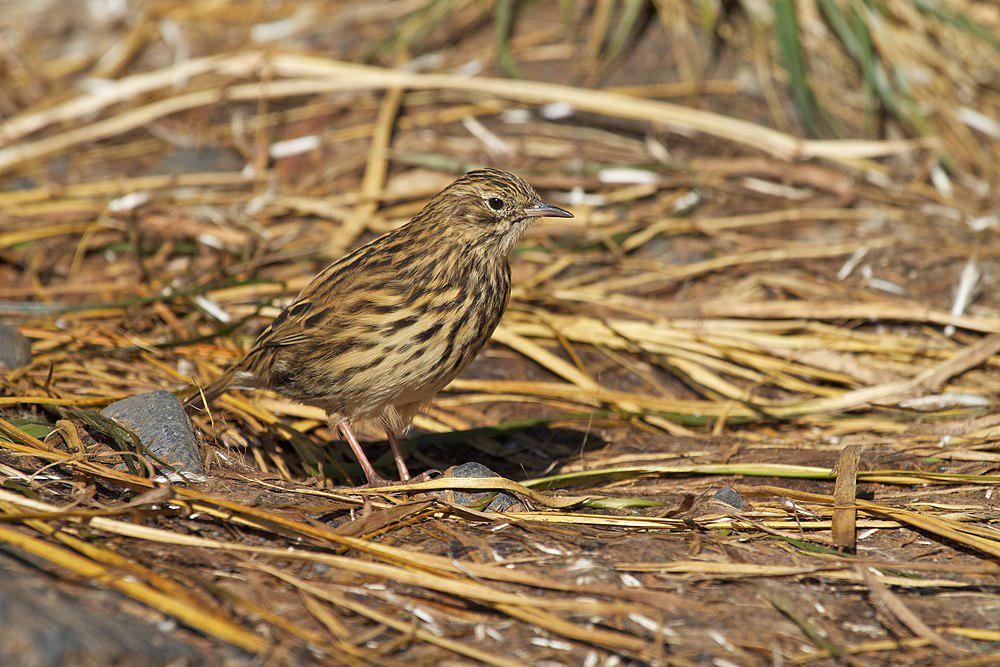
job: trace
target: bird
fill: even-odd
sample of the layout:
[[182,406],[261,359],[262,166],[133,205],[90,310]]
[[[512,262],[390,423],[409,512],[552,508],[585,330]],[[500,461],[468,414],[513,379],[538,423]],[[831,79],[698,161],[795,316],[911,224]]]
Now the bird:
[[[247,353],[207,387],[195,391],[186,402],[209,401],[232,388],[270,390],[289,399],[326,410],[331,431],[338,431],[357,459],[366,478],[366,486],[379,487],[428,479],[431,472],[412,478],[397,439],[407,431],[417,413],[476,357],[497,327],[509,303],[511,284],[509,253],[530,223],[540,217],[573,218],[570,212],[542,201],[530,184],[513,173],[490,168],[470,170],[434,196],[409,222],[360,246],[324,269],[263,329]],[[361,424],[381,428],[386,434],[400,478],[398,483],[382,477],[368,459],[355,433]]]

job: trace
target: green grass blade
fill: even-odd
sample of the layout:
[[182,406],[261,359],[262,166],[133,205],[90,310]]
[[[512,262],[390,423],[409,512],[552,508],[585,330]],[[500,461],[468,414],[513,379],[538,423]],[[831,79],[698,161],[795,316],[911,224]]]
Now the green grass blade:
[[794,0],[775,0],[773,4],[775,27],[777,40],[794,98],[799,109],[807,134],[811,136],[821,136],[823,123],[815,96],[808,82],[803,47],[799,36],[796,10]]
[[495,34],[497,43],[498,61],[503,72],[513,78],[520,78],[519,71],[510,52],[509,42],[513,27],[515,11],[515,0],[499,0],[496,5],[495,12]]
[[1000,37],[989,29],[975,22],[959,12],[940,7],[934,0],[916,0],[915,4],[920,11],[938,20],[953,26],[988,44],[995,50],[1000,51]]

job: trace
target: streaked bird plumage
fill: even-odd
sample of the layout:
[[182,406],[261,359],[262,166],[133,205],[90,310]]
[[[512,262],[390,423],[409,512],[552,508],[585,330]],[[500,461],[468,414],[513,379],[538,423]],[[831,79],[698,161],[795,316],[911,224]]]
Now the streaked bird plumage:
[[352,446],[371,483],[385,482],[373,474],[353,434],[352,425],[365,421],[382,427],[389,436],[403,480],[409,477],[394,438],[408,427],[415,414],[474,359],[499,323],[510,298],[509,252],[533,218],[545,216],[572,217],[568,212],[542,202],[528,183],[512,174],[491,168],[468,172],[432,198],[410,222],[358,248],[325,269],[264,329],[246,356],[203,392],[209,399],[233,386],[268,388],[291,399],[322,408]]

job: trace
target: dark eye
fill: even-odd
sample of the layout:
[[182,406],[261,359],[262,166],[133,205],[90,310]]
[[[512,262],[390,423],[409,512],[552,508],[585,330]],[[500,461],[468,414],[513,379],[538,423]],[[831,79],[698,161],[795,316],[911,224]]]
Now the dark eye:
[[499,211],[503,209],[504,203],[502,199],[496,197],[492,197],[487,200],[489,207],[495,211]]

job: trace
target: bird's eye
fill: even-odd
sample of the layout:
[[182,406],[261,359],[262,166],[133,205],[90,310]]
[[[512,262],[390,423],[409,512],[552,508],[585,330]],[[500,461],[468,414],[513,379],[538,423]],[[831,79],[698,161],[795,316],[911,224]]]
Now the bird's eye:
[[496,197],[492,197],[487,200],[489,207],[495,211],[499,211],[503,209],[504,203],[502,199]]

